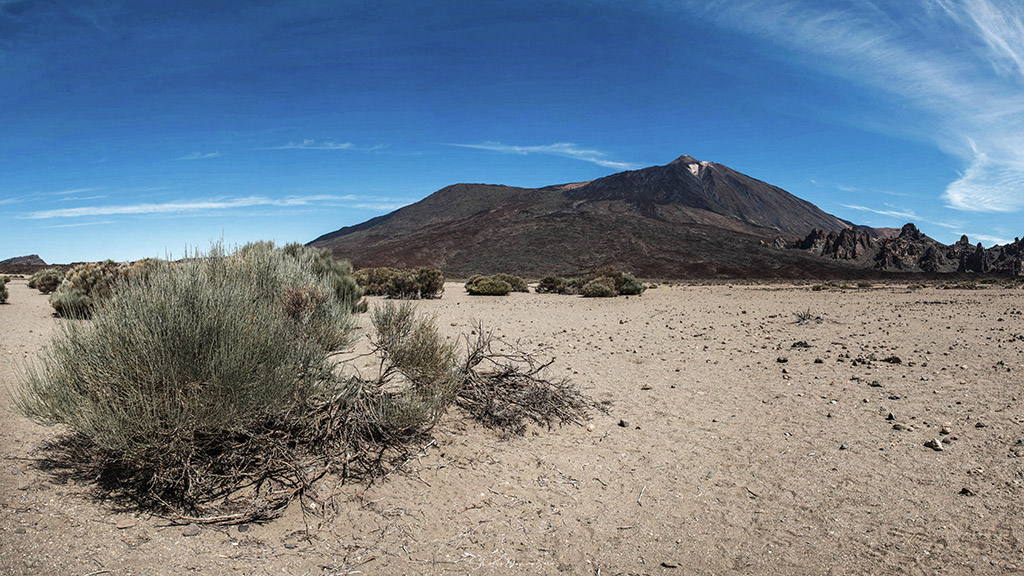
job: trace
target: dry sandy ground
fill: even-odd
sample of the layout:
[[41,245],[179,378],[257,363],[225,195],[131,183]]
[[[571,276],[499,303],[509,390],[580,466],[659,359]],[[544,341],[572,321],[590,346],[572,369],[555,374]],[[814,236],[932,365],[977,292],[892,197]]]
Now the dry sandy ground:
[[[284,517],[262,525],[205,528],[191,538],[163,518],[117,510],[88,496],[88,484],[64,483],[33,465],[41,443],[59,433],[3,411],[0,429],[0,572],[7,574],[493,574],[998,574],[1024,571],[1024,411],[1024,292],[1002,288],[968,291],[890,286],[842,292],[795,286],[686,286],[657,288],[639,297],[598,300],[535,294],[470,298],[452,283],[442,299],[418,304],[454,336],[479,318],[506,336],[553,347],[555,373],[569,375],[596,399],[612,401],[611,413],[594,415],[592,432],[576,425],[505,441],[453,413],[433,432],[434,441],[406,469],[371,486],[324,484],[324,494],[335,492],[333,519],[324,523],[295,504]],[[34,356],[55,327],[44,298],[17,279],[11,286],[11,303],[0,307],[0,380],[6,388],[17,385],[16,364]],[[809,311],[824,321],[796,325],[794,312]],[[924,447],[931,438],[943,438],[945,451]]]

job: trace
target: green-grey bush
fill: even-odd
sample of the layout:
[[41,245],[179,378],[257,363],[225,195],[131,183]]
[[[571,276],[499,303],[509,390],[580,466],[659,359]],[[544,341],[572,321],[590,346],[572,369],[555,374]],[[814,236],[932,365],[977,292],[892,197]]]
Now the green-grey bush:
[[367,303],[362,299],[364,292],[353,276],[353,269],[349,262],[336,260],[329,249],[317,249],[297,243],[292,243],[285,246],[283,250],[285,254],[307,265],[312,272],[328,281],[331,285],[338,300],[348,307],[353,313],[366,312]]
[[368,295],[384,296],[397,299],[427,299],[440,297],[443,292],[444,279],[440,270],[422,267],[415,269],[399,269],[383,267],[361,269],[355,272],[355,279]]
[[[313,397],[343,396],[351,391],[333,376],[328,354],[350,344],[354,327],[349,303],[338,301],[333,285],[306,263],[264,246],[229,255],[216,245],[209,253],[172,266],[155,267],[144,279],[127,283],[96,305],[91,323],[67,323],[42,353],[42,362],[26,371],[16,403],[21,413],[43,423],[60,423],[86,438],[112,462],[135,471],[157,494],[168,493],[180,504],[199,501],[214,491],[209,478],[228,473],[246,474],[242,448],[230,449],[266,435],[269,428],[290,430],[301,426]],[[304,305],[289,309],[284,303],[289,289],[300,289],[311,295]]]
[[49,302],[58,316],[65,317],[88,318],[97,303],[111,296],[119,283],[123,280],[129,269],[126,265],[107,260],[102,262],[80,264],[68,270],[58,288],[51,294]]
[[388,437],[405,435],[433,425],[454,401],[460,390],[466,374],[459,361],[456,342],[445,340],[438,330],[434,318],[417,316],[413,307],[408,302],[398,305],[388,302],[371,311],[371,320],[376,333],[373,341],[382,361],[380,374],[374,381],[366,383],[359,412],[363,413],[371,434]]
[[529,291],[527,282],[522,278],[518,276],[502,273],[498,273],[491,276],[492,279],[505,282],[509,284],[512,292],[527,292]]
[[28,285],[29,288],[37,289],[44,294],[49,294],[56,290],[60,285],[64,278],[64,271],[58,268],[50,268],[36,272],[29,278]]
[[536,293],[565,294],[568,288],[567,281],[563,278],[553,275],[549,275],[541,279],[535,289]]
[[615,286],[614,280],[608,277],[602,276],[589,281],[582,287],[581,292],[582,296],[587,297],[614,297],[618,295]]
[[466,291],[471,295],[507,295],[512,291],[512,287],[508,282],[487,276],[474,276],[465,286]]
[[8,289],[5,282],[0,282],[0,304],[6,303],[9,297]]

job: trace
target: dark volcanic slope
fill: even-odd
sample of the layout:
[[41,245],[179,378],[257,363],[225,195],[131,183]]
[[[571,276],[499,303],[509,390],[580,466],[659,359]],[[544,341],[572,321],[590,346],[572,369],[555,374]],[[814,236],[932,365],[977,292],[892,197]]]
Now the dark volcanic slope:
[[683,156],[670,164],[616,174],[590,182],[532,189],[476,184],[458,184],[444,188],[421,201],[381,217],[319,237],[310,244],[331,249],[337,257],[351,260],[356,267],[381,266],[435,266],[454,276],[502,271],[534,276],[550,273],[575,273],[604,264],[620,266],[645,276],[661,277],[724,276],[806,276],[824,273],[843,275],[856,267],[849,263],[826,260],[806,252],[776,249],[769,246],[779,237],[789,241],[804,237],[811,230],[839,231],[851,225],[778,188],[749,177],[724,166]]

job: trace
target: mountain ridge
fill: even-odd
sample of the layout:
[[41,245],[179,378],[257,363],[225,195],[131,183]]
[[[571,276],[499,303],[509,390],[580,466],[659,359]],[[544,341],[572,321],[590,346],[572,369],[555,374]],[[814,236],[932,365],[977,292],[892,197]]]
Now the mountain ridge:
[[[782,189],[722,165],[683,155],[665,165],[626,171],[588,181],[529,188],[502,185],[461,183],[446,186],[420,201],[362,223],[330,232],[313,240],[309,245],[330,248],[337,258],[350,260],[355,267],[438,267],[448,276],[463,277],[476,273],[506,272],[535,277],[551,273],[574,274],[604,265],[617,266],[647,277],[671,278],[852,277],[889,272],[974,271],[959,264],[961,250],[947,255],[936,241],[919,237],[904,229],[877,229],[853,224],[828,213]],[[987,259],[986,270],[1012,270],[995,255]],[[934,266],[918,260],[932,246],[932,253],[943,253]]]

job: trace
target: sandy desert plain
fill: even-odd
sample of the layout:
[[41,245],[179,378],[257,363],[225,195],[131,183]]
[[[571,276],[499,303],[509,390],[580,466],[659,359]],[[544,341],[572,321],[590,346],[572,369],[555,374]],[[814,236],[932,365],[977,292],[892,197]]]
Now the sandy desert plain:
[[[588,425],[532,430],[524,437],[504,439],[452,411],[402,471],[370,484],[326,481],[319,487],[330,510],[305,510],[295,501],[282,517],[263,524],[187,528],[150,513],[119,509],[117,503],[95,499],[88,482],[65,481],[40,467],[41,445],[63,431],[39,426],[11,412],[5,395],[0,424],[0,574],[134,575],[187,574],[783,574],[999,574],[1024,572],[1024,290],[995,285],[972,291],[888,284],[859,289],[817,291],[795,284],[661,286],[638,297],[605,299],[514,293],[507,297],[471,297],[451,282],[441,299],[418,302],[453,338],[481,319],[501,335],[551,350],[553,376],[568,375],[597,401],[611,401],[609,414],[595,413]],[[18,365],[31,361],[58,327],[45,297],[15,278],[9,303],[0,307],[0,381],[7,391],[18,385]],[[798,312],[810,312],[810,322],[797,323]],[[940,438],[942,452],[925,446]]]

